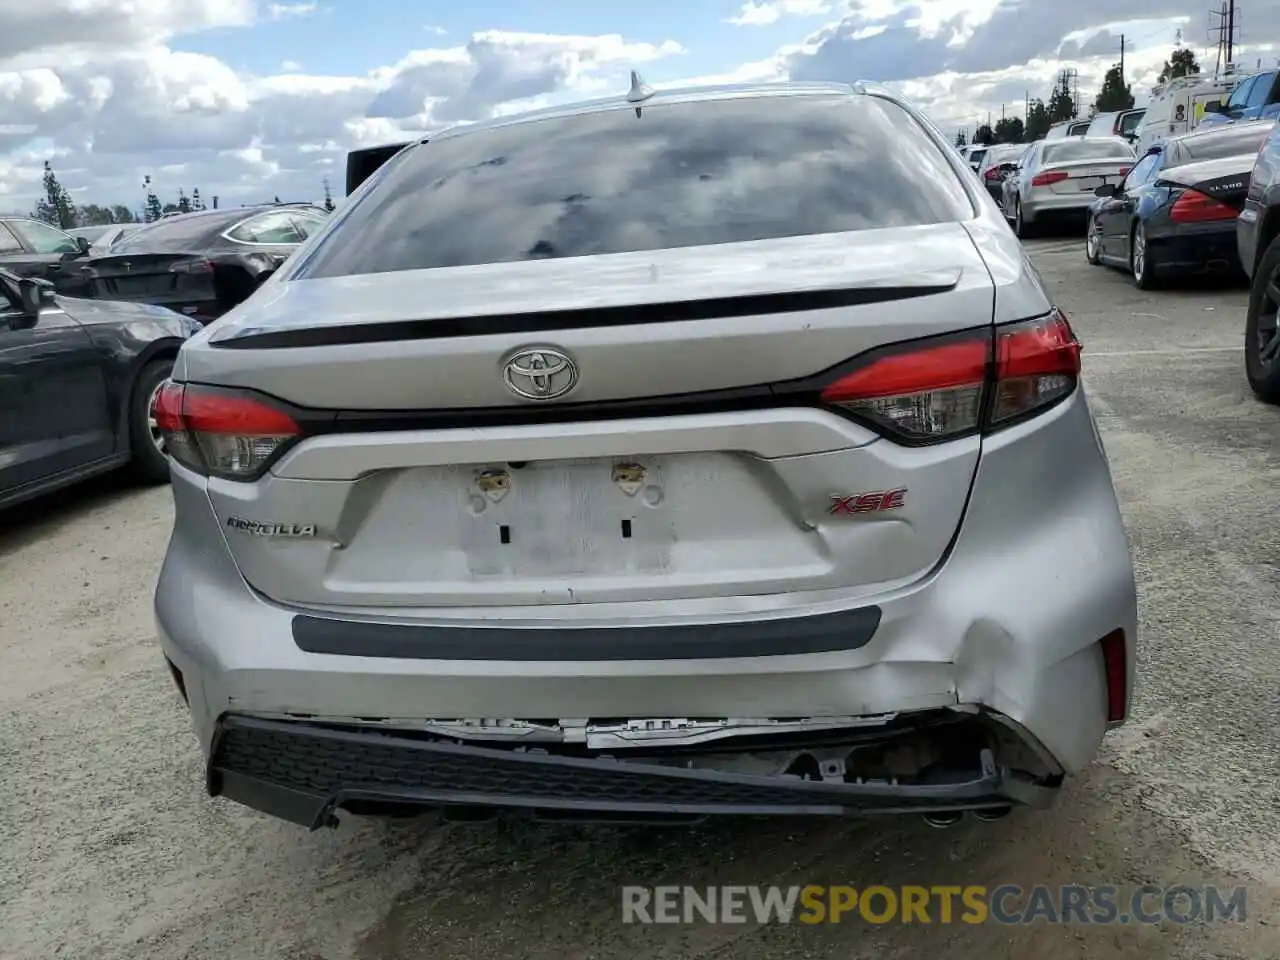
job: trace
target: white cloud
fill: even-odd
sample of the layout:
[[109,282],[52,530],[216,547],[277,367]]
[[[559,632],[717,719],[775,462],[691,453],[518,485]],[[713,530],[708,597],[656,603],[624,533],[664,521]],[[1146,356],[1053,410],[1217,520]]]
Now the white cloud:
[[814,16],[829,13],[832,8],[829,0],[765,0],[761,2],[754,0],[746,0],[737,15],[727,18],[726,22],[740,26],[767,26],[775,23],[784,16]]
[[318,7],[318,3],[269,3],[266,12],[269,19],[276,21],[305,16],[315,11]]
[[[119,45],[64,41],[57,33],[37,34],[35,45],[0,58],[0,204],[8,207],[15,196],[34,206],[43,159],[56,157],[60,180],[80,198],[138,204],[143,176],[150,175],[162,196],[193,188],[237,202],[280,196],[320,195],[322,176],[332,176],[349,148],[411,138],[441,127],[584,95],[582,91],[623,86],[629,67],[686,53],[675,40],[637,41],[618,35],[564,35],[483,31],[458,45],[409,51],[399,62],[361,75],[311,74],[289,60],[270,76],[246,76],[215,57],[180,50],[175,39],[186,22],[223,24],[236,0],[207,0],[223,12],[200,15],[193,0],[176,0],[193,20],[184,21],[162,0],[116,2],[114,22],[100,0],[51,0],[65,16],[95,14],[101,34],[121,37]],[[303,14],[312,4],[246,4],[234,14],[239,23]]]

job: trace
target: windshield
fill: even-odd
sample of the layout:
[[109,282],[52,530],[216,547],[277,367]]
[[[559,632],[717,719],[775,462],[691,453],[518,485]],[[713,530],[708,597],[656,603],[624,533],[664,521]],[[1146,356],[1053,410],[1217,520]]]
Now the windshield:
[[972,203],[941,148],[910,115],[893,103],[868,96],[810,95],[667,103],[633,109],[607,110],[494,127],[437,139],[409,151],[375,187],[356,201],[298,269],[297,279],[617,253],[956,221],[973,215]]
[[1081,161],[1133,158],[1133,150],[1125,141],[1108,138],[1106,139],[1087,139],[1062,141],[1045,146],[1042,160],[1046,164]]

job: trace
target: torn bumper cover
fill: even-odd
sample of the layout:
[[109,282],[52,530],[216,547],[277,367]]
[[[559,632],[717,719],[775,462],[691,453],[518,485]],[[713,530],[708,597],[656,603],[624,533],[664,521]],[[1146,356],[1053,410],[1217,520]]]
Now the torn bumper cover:
[[373,814],[435,808],[504,808],[552,818],[594,820],[685,819],[719,815],[785,815],[830,816],[899,814],[1007,808],[1012,805],[1048,806],[1061,778],[1039,779],[998,766],[992,748],[975,749],[972,767],[922,781],[848,775],[838,779],[787,774],[761,775],[714,769],[672,755],[631,759],[465,744],[405,731],[326,725],[308,721],[267,719],[230,714],[220,718],[208,765],[208,792],[312,829],[335,825],[335,810]]

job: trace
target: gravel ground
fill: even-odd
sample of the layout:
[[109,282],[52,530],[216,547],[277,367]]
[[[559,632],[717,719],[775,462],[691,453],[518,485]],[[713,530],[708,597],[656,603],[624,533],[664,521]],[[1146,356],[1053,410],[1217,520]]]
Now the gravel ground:
[[[1239,347],[1245,294],[1236,287],[1141,293],[1117,273],[1085,265],[1079,241],[1049,240],[1029,244],[1086,345],[1086,371],[1122,500],[1140,576],[1142,619],[1140,681],[1132,724],[1110,737],[1101,760],[1047,812],[934,832],[915,820],[885,825],[733,823],[661,832],[524,825],[449,827],[430,821],[346,824],[339,831],[311,834],[204,795],[197,747],[153,642],[149,597],[170,525],[170,494],[102,480],[0,516],[0,958],[371,960],[408,957],[647,958],[881,957],[935,955],[995,958],[1259,958],[1280,956],[1280,930],[1270,924],[1280,886],[1276,729],[1280,729],[1276,532],[1262,513],[1277,480],[1280,412],[1256,404],[1247,393]],[[627,883],[936,884],[1067,883],[1249,885],[1244,923],[1092,926],[890,924],[633,926],[620,923],[618,887]]]

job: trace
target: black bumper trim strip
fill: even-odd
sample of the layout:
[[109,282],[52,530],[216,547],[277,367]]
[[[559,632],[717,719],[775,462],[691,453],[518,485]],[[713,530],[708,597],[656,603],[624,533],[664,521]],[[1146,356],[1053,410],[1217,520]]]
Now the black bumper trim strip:
[[835,613],[752,621],[658,626],[589,627],[538,627],[438,626],[378,623],[296,615],[291,624],[296,646],[308,653],[383,658],[500,661],[606,661],[731,658],[809,654],[859,649],[871,641],[881,621],[881,610],[874,605]]

